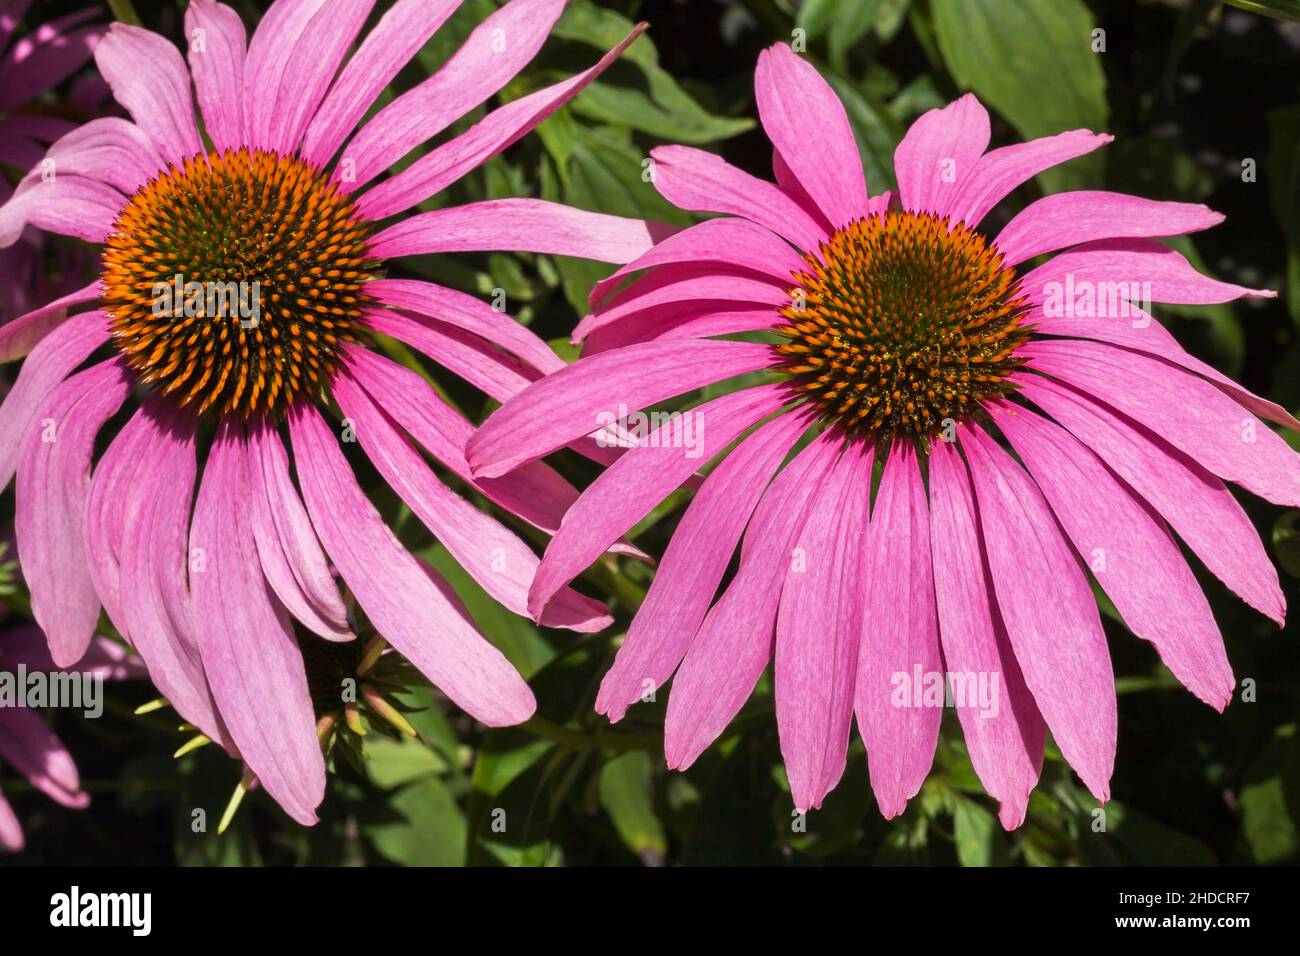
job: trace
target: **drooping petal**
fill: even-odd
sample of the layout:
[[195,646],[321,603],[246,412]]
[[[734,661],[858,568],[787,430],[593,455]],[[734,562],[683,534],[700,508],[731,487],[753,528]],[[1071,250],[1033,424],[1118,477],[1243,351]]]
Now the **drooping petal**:
[[1117,704],[1109,654],[1092,591],[1070,547],[1060,531],[1045,499],[1019,464],[975,426],[960,435],[976,494],[981,529],[997,605],[1026,683],[1063,756],[1098,801],[1107,802],[1116,746]]
[[206,557],[202,569],[192,567],[190,581],[197,637],[207,679],[223,718],[245,762],[273,798],[298,822],[308,826],[316,822],[316,808],[324,797],[325,769],[304,664],[286,613],[271,594],[264,579],[243,500],[247,492],[249,450],[239,434],[239,426],[223,422],[213,440],[195,503],[189,543]]
[[[894,165],[902,206],[906,211],[950,217],[989,142],[990,130],[988,113],[973,94],[968,93],[942,108],[931,109],[913,123],[895,150]],[[961,217],[951,216],[956,221]]]
[[1219,478],[1236,483],[1274,503],[1300,506],[1300,457],[1281,437],[1209,382],[1148,355],[1092,341],[1043,341],[1032,342],[1021,350],[1031,366],[1096,397],[1158,433]]
[[811,502],[829,468],[840,453],[842,440],[828,429],[807,445],[777,476],[767,488],[747,528],[741,550],[739,570],[691,642],[675,676],[665,719],[665,754],[669,768],[684,770],[719,736],[746,701],[771,658],[775,623],[783,582]]
[[510,351],[540,371],[549,373],[564,367],[565,363],[534,333],[510,316],[475,296],[424,281],[400,279],[379,279],[366,284],[367,295],[390,307],[418,313],[475,334]]
[[[89,568],[96,590],[112,622],[142,657],[153,684],[187,722],[234,753],[234,748],[208,686],[194,628],[194,616],[188,589],[190,508],[195,488],[196,458],[192,421],[159,399],[147,401],[117,434],[94,470],[85,515],[84,539]],[[142,471],[151,475],[150,482],[140,481]]]
[[181,54],[173,44],[157,34],[145,29],[115,22],[95,49],[95,60],[118,102],[128,110],[138,126],[149,136],[161,156],[170,165],[179,165],[187,158],[205,152],[195,120],[189,73]]
[[34,100],[44,91],[54,88],[89,62],[95,47],[106,29],[101,23],[73,29],[67,27],[94,14],[94,10],[70,15],[45,26],[62,28],[47,40],[29,47],[26,56],[18,57],[19,48],[28,38],[16,45],[0,66],[0,111],[6,111]]
[[[999,817],[1006,830],[1017,828],[1023,822],[1030,794],[1041,773],[1046,726],[1025,683],[994,602],[983,553],[974,492],[964,463],[953,445],[937,441],[932,448],[928,466],[930,485],[930,538],[941,649],[953,692],[953,699],[973,767],[988,793],[1001,803]],[[960,679],[965,692],[959,694],[955,683]]]
[[23,182],[10,200],[0,207],[0,248],[6,248],[16,243],[27,226],[62,235],[71,236],[93,243],[102,243],[111,230],[125,199],[116,189],[100,181],[66,172],[47,180],[36,177]]
[[775,44],[760,54],[754,80],[757,107],[765,132],[801,185],[836,229],[867,213],[867,190],[859,151],[847,114],[836,94],[814,66],[795,54],[786,43]]
[[[398,0],[387,11],[348,61],[306,130],[299,153],[309,163],[325,166],[379,95],[456,9],[462,0]],[[431,119],[427,112],[423,116],[426,125],[422,129],[425,140],[436,133],[428,124]],[[359,154],[370,158],[364,150]]]
[[650,222],[576,209],[559,203],[527,198],[510,198],[478,202],[407,216],[382,231],[371,241],[372,254],[381,259],[433,253],[480,251],[520,251],[571,256],[612,263],[628,263],[650,249],[665,233]]
[[11,320],[0,327],[0,363],[7,363],[26,356],[49,332],[67,320],[69,307],[99,300],[102,293],[101,281],[97,279],[86,287],[56,299],[41,307]]
[[776,309],[790,302],[789,284],[737,267],[685,263],[663,265],[632,282],[581,320],[573,333],[573,341],[582,341],[598,332],[616,325],[628,329],[623,333],[634,341],[645,340],[636,336],[636,329],[652,329],[662,324],[678,320],[692,312],[727,312],[734,310],[766,309],[767,327],[783,321]]
[[25,845],[25,841],[21,825],[8,802],[0,792],[0,845],[6,849],[15,852],[21,851]]
[[[367,192],[358,202],[359,211],[373,219],[381,219],[415,205],[444,189],[517,141],[576,95],[614,62],[647,25],[641,23],[591,68],[556,84],[514,100],[494,111],[465,133],[431,150],[404,170]],[[558,6],[550,0],[515,0],[514,4],[500,13],[522,7],[534,13],[545,5]],[[458,79],[459,84],[471,89],[474,85]],[[496,53],[494,60],[504,62],[505,56]],[[428,134],[422,134],[419,141],[424,141]]]
[[46,335],[32,350],[0,407],[0,490],[7,486],[17,467],[21,448],[28,437],[33,418],[46,396],[108,339],[107,319],[102,311],[77,316]]
[[782,385],[767,385],[729,393],[662,423],[596,478],[565,516],[560,530],[549,544],[529,595],[529,606],[534,614],[549,604],[555,593],[584,570],[645,515],[749,427],[780,408],[786,397]]
[[963,221],[972,228],[978,225],[993,208],[1014,189],[1047,169],[1090,152],[1112,141],[1114,136],[1083,130],[1073,130],[1053,136],[1039,138],[989,151],[979,158],[963,182],[959,193],[954,196],[948,208],[948,214],[953,221]]
[[467,452],[475,473],[492,477],[504,474],[519,464],[543,456],[577,438],[623,419],[628,413],[745,372],[757,371],[774,363],[770,347],[755,343],[702,340],[661,343],[651,342],[603,353],[564,369],[532,385],[505,406],[493,413],[470,441]]
[[776,185],[753,176],[728,163],[719,156],[702,150],[684,146],[660,146],[650,152],[655,165],[653,184],[662,197],[680,208],[692,211],[724,213],[741,217],[769,229],[804,251],[816,250],[820,242],[829,238],[829,233],[816,217]]
[[650,340],[698,339],[737,333],[769,330],[783,321],[778,311],[772,307],[738,303],[738,308],[726,308],[732,303],[723,303],[720,310],[717,303],[676,303],[670,302],[627,314],[616,320],[595,325],[589,335],[575,338],[575,343],[584,340],[583,357]]
[[290,432],[307,511],[325,548],[378,632],[459,706],[488,726],[505,726],[526,721],[536,708],[531,691],[501,652],[481,636],[388,529],[355,480],[329,428],[314,409],[301,407],[290,413]]
[[1110,192],[1081,190],[1048,195],[1032,203],[1012,219],[993,241],[1008,265],[1016,265],[1043,253],[1101,239],[1174,236],[1202,230],[1218,224],[1225,217],[1202,205],[1156,201]]
[[1213,573],[1246,602],[1282,625],[1285,613],[1285,603],[1276,572],[1251,522],[1223,483],[1158,436],[1089,396],[1040,376],[1019,374],[1015,378],[1023,394],[1084,442],[1164,518]]
[[[53,162],[56,177],[71,174],[102,182],[128,196],[165,168],[165,164],[150,139],[140,127],[120,117],[106,117],[93,120],[76,128],[53,143],[44,158]],[[39,171],[30,175],[38,178]]]
[[818,807],[843,774],[852,721],[864,611],[861,585],[867,541],[873,451],[850,445],[831,467],[809,508],[807,519],[797,539],[796,555],[785,574],[776,622],[774,695],[781,750],[795,807],[801,812]]
[[99,617],[100,605],[88,568],[83,543],[83,521],[90,481],[90,465],[94,442],[99,429],[118,409],[130,391],[130,380],[121,359],[115,359],[74,375],[52,391],[35,412],[41,423],[40,431],[23,434],[15,494],[15,531],[19,557],[30,592],[33,616],[47,636],[54,661],[61,667],[70,666],[85,654]]
[[996,422],[1037,483],[1075,547],[1130,629],[1154,645],[1166,665],[1197,697],[1221,711],[1233,693],[1235,683],[1220,634],[1207,601],[1172,536],[1157,515],[1114,476],[1098,458],[1067,431],[1029,411],[1003,402],[990,407]]
[[612,623],[604,605],[566,589],[558,598],[553,608],[531,610],[527,598],[539,561],[533,552],[511,531],[442,484],[428,468],[419,454],[346,370],[334,380],[333,393],[364,451],[385,481],[486,592],[510,610],[554,626],[594,632]]
[[348,370],[374,399],[413,439],[458,477],[513,513],[550,534],[557,533],[564,514],[578,497],[578,490],[545,463],[530,462],[497,479],[475,478],[465,456],[465,446],[474,430],[473,425],[447,403],[416,373],[364,348],[350,348],[345,359]]
[[933,761],[943,709],[924,697],[928,684],[943,680],[931,556],[928,506],[916,456],[909,443],[895,443],[879,483],[865,553],[861,587],[864,591],[854,708],[867,753],[870,781],[882,814],[887,820],[903,812],[907,803],[919,790]]
[[810,422],[803,414],[789,413],[762,425],[720,461],[707,478],[680,519],[643,603],[633,619],[625,640],[600,685],[595,708],[614,722],[622,719],[629,705],[644,697],[648,689],[660,688],[670,677],[702,623],[741,536],[764,490],[798,437]]
[[245,144],[244,75],[247,41],[245,28],[238,14],[231,7],[213,0],[193,0],[186,9],[185,20],[186,34],[189,38],[188,61],[206,132],[218,152],[237,149]]
[[310,630],[327,640],[346,641],[356,638],[348,624],[347,612],[309,518],[290,477],[288,456],[277,430],[264,423],[250,425],[248,436],[250,495],[248,514],[257,551],[267,582],[290,614]]
[[89,797],[81,791],[78,771],[71,755],[36,710],[19,707],[0,708],[0,757],[10,764],[35,787],[49,797],[64,806],[77,809],[83,808],[89,804]]

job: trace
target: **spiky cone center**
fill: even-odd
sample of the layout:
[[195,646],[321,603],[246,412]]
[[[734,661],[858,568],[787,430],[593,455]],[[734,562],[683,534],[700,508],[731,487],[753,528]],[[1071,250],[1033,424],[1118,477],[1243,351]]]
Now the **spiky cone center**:
[[111,318],[112,341],[140,380],[198,414],[280,417],[295,402],[319,397],[338,368],[343,345],[364,338],[365,287],[375,265],[367,249],[372,226],[357,212],[354,201],[317,169],[295,157],[244,148],[192,158],[147,182],[125,203],[105,244],[103,306]]
[[824,419],[865,440],[883,443],[906,438],[924,445],[943,433],[946,423],[965,421],[978,413],[982,403],[1011,391],[1007,378],[1021,363],[1015,354],[1030,334],[1021,321],[1027,310],[1014,271],[984,237],[965,226],[934,215],[892,211],[851,222],[805,258],[808,268],[794,274],[789,304],[779,310],[786,323],[775,330],[787,339],[777,347],[795,387],[821,406]]

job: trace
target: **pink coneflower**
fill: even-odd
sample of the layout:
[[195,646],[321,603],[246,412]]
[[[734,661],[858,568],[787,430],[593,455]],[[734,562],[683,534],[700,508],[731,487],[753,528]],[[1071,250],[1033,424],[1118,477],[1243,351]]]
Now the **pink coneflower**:
[[[19,37],[16,28],[31,4],[29,0],[0,0],[0,167],[8,167],[20,175],[39,163],[50,143],[76,128],[77,121],[69,117],[94,115],[107,91],[98,77],[88,76],[74,82],[66,100],[57,104],[41,102],[42,95],[66,80],[89,63],[94,46],[107,27],[100,23],[87,23],[101,11],[93,7],[50,21]],[[89,256],[77,256],[60,249],[59,273],[64,279],[76,277],[76,286],[65,282],[50,286],[48,251],[39,233],[30,229],[20,242],[0,252],[0,274],[6,278],[0,289],[0,324],[33,308],[37,303],[72,290],[88,277]],[[0,204],[8,200],[15,190],[9,178],[0,169]]]
[[[405,214],[519,139],[608,67],[639,29],[587,71],[492,110],[469,130],[426,152],[398,174],[375,181],[391,165],[493,96],[533,58],[564,6],[562,0],[513,0],[484,20],[442,68],[351,132],[386,86],[458,5],[454,0],[398,0],[344,62],[375,4],[361,0],[281,0],[271,6],[249,42],[237,13],[211,0],[193,0],[185,14],[186,56],[151,31],[115,24],[94,51],[97,65],[131,119],[96,119],[57,141],[47,155],[57,175],[28,174],[0,213],[0,245],[11,244],[28,224],[104,246],[98,281],[0,329],[0,360],[27,359],[0,413],[0,488],[17,471],[17,541],[36,616],[59,663],[78,659],[102,608],[145,660],[153,681],[188,722],[235,753],[293,818],[311,824],[324,791],[325,769],[302,651],[316,640],[348,642],[355,638],[335,571],[371,625],[456,704],[493,727],[527,720],[536,706],[530,690],[502,653],[480,635],[444,581],[402,547],[358,485],[339,444],[355,441],[384,479],[493,598],[521,614],[538,559],[517,535],[440,483],[420,449],[495,502],[550,532],[577,493],[551,469],[536,468],[503,481],[475,481],[463,456],[471,425],[418,375],[366,347],[375,333],[393,336],[500,400],[562,363],[541,341],[483,300],[426,282],[380,278],[384,260],[408,255],[479,250],[525,250],[625,263],[652,246],[646,224],[530,199],[506,199]],[[603,605],[566,590],[539,621],[584,632],[609,622]],[[134,397],[138,407],[96,461],[96,433]],[[331,399],[342,411],[341,432],[329,423]]]
[[[88,805],[90,797],[81,790],[78,772],[72,757],[35,709],[19,706],[0,706],[0,761],[10,766],[28,780],[32,786],[63,806],[80,809]],[[99,636],[93,638],[84,657],[72,667],[60,668],[51,660],[45,639],[37,627],[9,624],[0,633],[0,673],[8,674],[14,681],[19,673],[47,675],[60,670],[81,673],[112,680],[144,676],[137,660],[130,657],[120,645]],[[24,839],[22,828],[10,805],[0,793],[0,848],[15,851],[23,849]]]
[[[1300,458],[1255,415],[1295,428],[1297,421],[1189,355],[1114,283],[1145,282],[1154,302],[1207,303],[1263,294],[1198,275],[1180,255],[1151,239],[1205,229],[1223,218],[1204,207],[1085,190],[1036,200],[990,239],[976,229],[991,207],[1039,172],[1108,143],[1110,137],[1081,130],[989,151],[989,115],[972,95],[920,117],[895,151],[898,197],[869,195],[845,110],[814,68],[780,44],[761,55],[756,74],[757,109],[775,149],[775,185],[692,148],[668,147],[654,152],[657,190],[682,209],[726,213],[670,238],[593,290],[593,311],[579,329],[588,353],[574,365],[528,388],[491,416],[468,446],[476,474],[499,476],[589,431],[619,407],[641,409],[743,373],[770,372],[769,381],[713,399],[692,411],[704,433],[702,459],[653,436],[605,471],[574,505],[548,548],[529,598],[533,612],[708,459],[735,445],[709,474],[682,518],[595,704],[614,721],[675,673],[664,733],[669,766],[687,768],[737,713],[774,655],[776,711],[783,755],[796,808],[816,807],[843,773],[853,713],[865,744],[872,786],[885,816],[898,815],[923,783],[935,750],[947,673],[974,767],[1009,828],[1019,824],[1040,770],[1046,729],[1095,797],[1106,801],[1116,742],[1116,700],[1108,649],[1088,580],[1091,571],[1134,633],[1152,642],[1169,669],[1199,698],[1222,710],[1235,686],[1219,632],[1173,533],[1242,598],[1280,624],[1285,609],[1276,574],[1225,479],[1277,503],[1300,505]],[[716,595],[743,532],[737,572]],[[716,338],[762,330],[765,343]],[[1069,246],[1070,250],[1030,270],[1030,259]],[[607,299],[625,275],[642,276]],[[996,691],[986,708],[975,687]],[[1104,294],[1089,307],[1083,288]]]

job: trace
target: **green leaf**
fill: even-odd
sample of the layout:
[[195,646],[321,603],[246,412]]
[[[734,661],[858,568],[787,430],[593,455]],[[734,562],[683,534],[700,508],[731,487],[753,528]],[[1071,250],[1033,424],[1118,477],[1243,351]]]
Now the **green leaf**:
[[1300,577],[1300,510],[1291,509],[1285,512],[1276,519],[1272,534],[1272,543],[1278,562],[1286,572],[1294,577]]
[[667,851],[667,841],[664,829],[655,812],[653,796],[653,767],[651,757],[645,751],[631,751],[615,757],[604,764],[600,771],[599,790],[601,804],[609,814],[623,843],[648,865],[662,865]]
[[[630,45],[623,57],[640,68],[646,88],[615,84],[612,70],[585,89],[573,102],[574,111],[590,118],[639,130],[665,141],[698,144],[711,142],[735,136],[753,127],[754,120],[714,116],[705,109],[658,65],[658,55],[649,36],[643,35]],[[569,5],[552,30],[553,35],[586,43],[607,51],[622,40],[633,27],[632,21],[585,0]]]
[[446,764],[430,749],[417,741],[405,738],[399,741],[372,734],[364,744],[365,766],[371,781],[383,789],[391,789],[446,770]]
[[[1100,55],[1091,49],[1094,20],[1082,0],[1021,0],[1013,5],[1000,0],[933,0],[932,9],[939,47],[954,78],[1003,115],[1026,138],[1046,136],[1077,128],[1102,130],[1107,126],[1108,112]],[[1095,153],[1039,175],[1044,187],[1052,191],[1098,178],[1103,163],[1100,155]]]
[[985,867],[1005,862],[1007,855],[1005,841],[995,816],[982,806],[971,800],[959,797],[955,800],[954,815],[954,833],[957,856],[962,866]]
[[381,854],[394,862],[410,866],[459,866],[465,863],[466,827],[464,818],[448,788],[435,776],[399,790],[388,800],[386,806],[398,819],[363,824],[363,831]]

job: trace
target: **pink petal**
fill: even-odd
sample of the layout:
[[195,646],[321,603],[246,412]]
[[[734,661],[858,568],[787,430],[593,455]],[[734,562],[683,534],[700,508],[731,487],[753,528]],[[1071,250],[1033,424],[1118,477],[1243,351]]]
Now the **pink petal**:
[[793,52],[786,43],[775,44],[760,54],[754,81],[757,105],[763,127],[795,177],[833,226],[839,228],[866,214],[868,197],[859,149],[842,103],[816,69]]
[[1216,387],[1168,363],[1143,354],[1100,343],[1079,340],[1067,342],[1044,340],[1027,344],[1022,351],[1034,370],[1046,372],[1101,400],[1162,435],[1212,473],[1278,504],[1300,505],[1300,457],[1279,436]]
[[0,794],[0,845],[11,852],[20,852],[25,846],[24,835],[20,824],[11,807],[2,794]]
[[53,390],[35,412],[41,430],[24,433],[15,494],[15,534],[24,576],[30,590],[32,614],[47,636],[54,661],[61,667],[72,665],[85,653],[99,617],[100,605],[87,566],[82,537],[84,512],[90,483],[90,462],[98,429],[118,410],[132,386],[121,360],[115,359],[73,376]]
[[[782,156],[779,149],[773,148],[773,171],[776,181],[782,192],[795,201],[808,215],[814,219],[825,238],[829,238],[834,229],[799,181]],[[869,197],[868,205],[870,209],[871,201]],[[814,244],[810,249],[818,247]]]
[[[432,75],[382,108],[365,124],[344,150],[344,158],[356,161],[355,185],[343,184],[349,189],[361,186],[497,93],[535,57],[565,5],[559,0],[511,0],[482,21],[443,66]],[[434,13],[445,18],[455,7]]]
[[623,419],[629,413],[728,378],[772,366],[773,354],[769,346],[757,343],[705,340],[664,343],[651,342],[603,353],[557,372],[527,388],[506,405],[494,412],[472,438],[466,451],[476,474],[496,477],[525,462],[543,456],[577,438]]
[[988,146],[990,130],[988,113],[973,94],[968,93],[944,107],[929,110],[913,123],[895,150],[894,163],[902,206],[906,211],[930,213],[947,218],[964,193],[965,185]]
[[625,640],[600,685],[595,708],[614,722],[622,719],[631,703],[643,698],[647,690],[663,686],[679,663],[704,619],[744,529],[769,482],[809,421],[804,415],[793,412],[763,424],[720,461],[691,502],[673,534],[644,601],[632,621]]
[[1279,405],[1252,393],[1216,369],[1186,352],[1174,337],[1162,325],[1136,306],[1131,306],[1129,319],[1047,318],[1039,307],[1028,314],[1025,321],[1034,325],[1035,330],[1046,334],[1091,339],[1146,354],[1192,372],[1208,380],[1239,404],[1262,418],[1292,429],[1300,429],[1300,421]]
[[250,495],[248,514],[255,545],[267,583],[291,615],[316,634],[327,640],[346,641],[356,638],[348,624],[347,611],[304,507],[290,477],[288,456],[277,430],[262,423],[250,426],[248,435]]
[[843,439],[829,430],[818,435],[777,476],[765,492],[744,535],[739,570],[694,637],[675,676],[665,719],[665,755],[670,769],[685,770],[719,736],[746,701],[771,658],[775,625],[783,580],[814,495],[840,452]]
[[781,321],[781,316],[773,307],[755,305],[733,309],[726,308],[733,303],[702,302],[686,303],[669,302],[621,316],[618,320],[594,325],[583,350],[584,357],[642,342],[656,340],[698,339],[737,333],[769,330]]
[[1050,300],[1054,290],[1066,311],[1054,310],[1056,314],[1075,317],[1075,306],[1088,283],[1098,295],[1092,316],[1102,318],[1124,317],[1123,311],[1115,311],[1112,305],[1123,301],[1198,304],[1222,303],[1244,297],[1276,298],[1276,292],[1251,289],[1219,281],[1197,272],[1179,252],[1154,239],[1134,238],[1090,242],[1057,255],[1023,276],[1020,285],[1033,303],[1042,304]]
[[787,284],[793,283],[793,272],[807,270],[808,264],[791,246],[768,229],[743,219],[725,217],[705,221],[667,238],[636,260],[622,267],[592,288],[589,300],[594,304],[604,299],[625,277],[633,272],[664,264],[712,262],[755,271]]
[[1101,239],[1183,235],[1217,225],[1224,217],[1202,205],[1156,201],[1105,191],[1073,191],[1049,195],[1032,203],[1013,218],[996,237],[995,242],[1007,265],[1015,265],[1046,252]]
[[1004,198],[1019,186],[1045,170],[1090,152],[1112,141],[1114,136],[1083,130],[1073,130],[1053,136],[1040,138],[992,150],[979,157],[948,206],[948,215],[954,221],[963,221],[973,228]]
[[367,295],[387,306],[418,313],[475,334],[510,351],[540,371],[549,372],[563,368],[565,363],[534,333],[510,316],[475,296],[424,281],[397,279],[379,279],[366,284]]
[[[129,196],[166,167],[150,139],[139,126],[117,116],[92,120],[61,137],[50,147],[45,158],[54,161],[57,176],[71,174],[102,182]],[[38,170],[28,178],[40,178]]]
[[1088,446],[1163,516],[1210,570],[1246,602],[1282,625],[1286,608],[1276,572],[1253,525],[1223,483],[1160,438],[1096,400],[1040,376],[1018,375],[1016,379],[1024,395],[1059,421]]
[[0,490],[7,486],[18,465],[20,448],[29,437],[36,437],[37,431],[31,431],[34,417],[47,396],[109,338],[107,319],[102,311],[79,315],[50,332],[34,347],[24,363],[12,387],[0,405]]
[[995,421],[1033,477],[1074,546],[1133,633],[1153,643],[1165,664],[1196,696],[1221,711],[1231,697],[1235,683],[1220,634],[1207,601],[1179,549],[1163,522],[1092,453],[1066,430],[1026,410],[1000,401],[990,407]]
[[[296,10],[281,22],[281,31],[267,28],[268,16],[255,32],[248,56],[249,83],[266,85],[251,91],[246,88],[244,108],[257,143],[280,154],[294,153],[343,60],[373,8],[375,0],[326,0],[323,4],[309,0],[298,7],[313,11],[305,21]],[[262,110],[256,114],[249,107],[249,96]],[[271,33],[264,44],[258,44],[264,30]],[[294,0],[281,0],[288,6],[294,6]]]
[[[954,446],[940,441],[932,446],[928,469],[930,484],[930,534],[936,602],[943,659],[949,674],[966,680],[964,696],[953,687],[954,704],[974,770],[987,792],[1001,803],[1000,818],[1006,830],[1014,829],[1023,823],[1029,797],[1041,773],[1046,726],[1025,683],[993,600],[981,539],[974,493],[966,467]],[[980,680],[990,693],[980,700]]]
[[67,172],[47,181],[37,177],[22,182],[10,200],[0,207],[0,249],[14,244],[27,226],[62,235],[72,236],[93,243],[102,243],[112,229],[126,198],[117,190],[97,180]]
[[[354,423],[356,435],[368,457],[385,480],[452,555],[491,596],[516,614],[529,616],[528,590],[538,566],[537,557],[515,534],[443,485],[430,471],[420,455],[396,429],[391,421],[346,371],[334,380],[333,393],[347,419]],[[531,615],[553,626],[597,632],[612,622],[603,605],[567,590],[548,614]]]
[[358,382],[416,442],[457,476],[512,513],[551,534],[556,532],[565,513],[578,496],[578,491],[550,467],[540,462],[529,463],[498,479],[475,479],[465,456],[465,446],[474,429],[473,425],[438,396],[419,375],[367,349],[353,348],[348,350],[345,361],[349,371]]
[[376,630],[454,702],[489,727],[525,722],[535,710],[533,694],[501,652],[485,640],[453,605],[383,523],[379,515],[357,485],[333,435],[319,413],[308,407],[300,407],[290,414],[290,431],[305,503],[324,546]]
[[876,495],[869,540],[863,543],[861,638],[854,706],[867,753],[870,781],[882,814],[887,820],[901,813],[923,783],[933,761],[943,707],[925,705],[922,694],[926,682],[943,673],[929,539],[929,513],[915,452],[907,443],[895,443],[887,462]]
[[628,337],[635,337],[637,329],[649,329],[691,312],[726,312],[760,306],[767,308],[768,327],[781,321],[777,308],[790,302],[789,283],[758,275],[746,269],[703,263],[699,264],[671,264],[659,267],[634,281],[596,309],[578,324],[572,337],[577,342],[617,323],[629,325]]
[[1044,498],[1020,465],[976,427],[965,429],[961,439],[973,481],[989,570],[998,604],[1017,661],[1035,701],[1065,759],[1099,801],[1108,801],[1117,735],[1116,698],[1108,649],[1091,589]]
[[519,360],[497,349],[478,336],[422,316],[417,320],[384,309],[367,313],[367,322],[372,330],[388,335],[416,349],[498,401],[504,402],[540,377],[539,373]]
[[[299,153],[307,162],[319,166],[326,165],[379,95],[458,7],[460,0],[398,0],[386,12],[348,61],[306,130]],[[433,135],[430,112],[424,110],[422,117],[425,122],[419,142]],[[393,102],[409,102],[415,90]],[[429,103],[434,108],[444,107],[444,102]]]
[[180,165],[184,159],[203,153],[204,149],[195,120],[189,73],[180,52],[166,39],[148,30],[115,22],[95,50],[95,58],[101,73],[108,82],[117,101],[129,111],[136,123],[152,140],[162,158],[170,165]]
[[192,567],[190,577],[196,631],[204,667],[215,701],[245,762],[273,798],[300,824],[316,823],[315,809],[324,797],[325,767],[303,661],[284,609],[273,598],[262,575],[243,500],[247,493],[249,449],[232,425],[223,423],[214,437],[195,504],[189,544],[206,557],[205,567]]
[[549,604],[555,594],[605,552],[621,536],[746,429],[781,407],[786,395],[783,385],[770,385],[733,392],[682,413],[689,418],[696,441],[691,448],[673,437],[686,434],[684,427],[670,423],[661,427],[667,437],[660,441],[660,429],[650,432],[639,446],[634,447],[599,475],[569,510],[558,533],[550,540],[527,601],[534,614]]
[[81,792],[78,772],[72,757],[37,711],[24,708],[0,708],[0,756],[10,764],[34,786],[49,797],[62,805],[76,809],[84,808],[89,802],[88,796]]
[[649,250],[665,233],[652,223],[578,209],[539,199],[513,198],[478,202],[410,215],[381,231],[371,242],[371,252],[377,259],[433,253],[480,251],[520,251],[580,257],[605,262],[627,263]]
[[[85,514],[84,539],[91,576],[109,617],[143,659],[151,680],[177,713],[211,739],[234,751],[204,675],[188,588],[190,508],[195,486],[196,454],[192,420],[161,399],[151,398],[119,432],[94,470]],[[151,475],[149,482],[140,481],[142,471]]]
[[[646,28],[644,24],[636,27],[592,67],[559,83],[514,100],[494,111],[465,133],[431,150],[404,170],[367,192],[358,203],[359,211],[373,219],[381,219],[415,205],[439,192],[517,141],[575,96],[619,57],[626,48]],[[517,0],[498,14],[504,16],[519,10],[538,24],[545,22],[544,4],[558,13],[558,4],[551,0]],[[476,47],[473,55],[465,58],[464,69],[489,78],[494,74],[479,62],[480,48]],[[460,69],[448,75],[450,81],[463,88],[474,89],[476,85],[465,80]],[[488,52],[489,63],[509,64],[512,54]],[[511,35],[516,37],[525,31],[517,26]],[[453,68],[450,62],[435,78]],[[356,147],[351,144],[346,152],[351,153]],[[517,46],[525,52],[531,58],[531,51]]]
[[24,315],[19,316],[0,326],[0,363],[7,363],[26,356],[47,334],[68,319],[68,307],[98,300],[102,295],[101,280],[97,279],[86,287],[68,294]]
[[654,186],[665,199],[682,209],[698,212],[718,212],[741,217],[769,229],[804,251],[816,250],[829,236],[827,229],[814,214],[776,185],[753,176],[728,163],[716,154],[685,146],[660,146],[651,151],[654,167]]
[[786,570],[776,622],[774,691],[781,750],[795,807],[801,812],[818,807],[843,774],[852,720],[864,611],[861,577],[864,567],[873,457],[872,450],[850,445],[831,467],[809,508],[796,548],[797,560]]
[[[231,7],[213,0],[192,0],[185,12],[185,32],[189,38],[188,61],[206,131],[218,153],[245,146],[244,77],[247,39],[244,26],[239,16]],[[196,31],[202,31],[202,48],[195,42]]]

